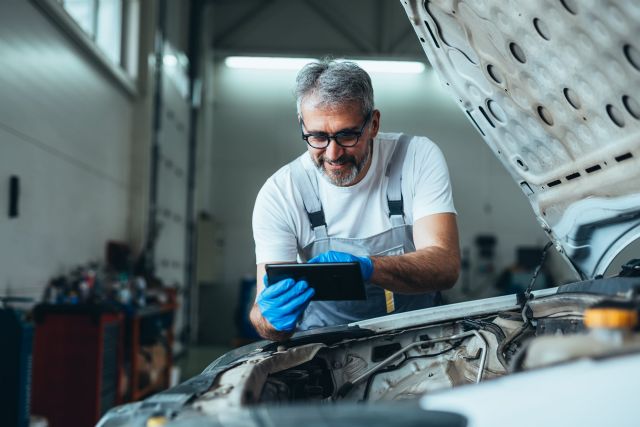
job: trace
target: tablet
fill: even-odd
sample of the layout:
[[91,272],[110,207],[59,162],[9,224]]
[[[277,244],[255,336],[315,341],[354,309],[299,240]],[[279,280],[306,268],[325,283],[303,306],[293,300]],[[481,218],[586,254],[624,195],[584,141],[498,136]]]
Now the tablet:
[[316,291],[312,300],[331,300],[335,301],[358,300],[366,299],[364,284],[359,263],[355,262],[346,263],[319,263],[297,264],[266,264],[266,271],[268,283],[273,284],[283,279],[290,278],[296,281],[304,280],[308,282],[310,286]]

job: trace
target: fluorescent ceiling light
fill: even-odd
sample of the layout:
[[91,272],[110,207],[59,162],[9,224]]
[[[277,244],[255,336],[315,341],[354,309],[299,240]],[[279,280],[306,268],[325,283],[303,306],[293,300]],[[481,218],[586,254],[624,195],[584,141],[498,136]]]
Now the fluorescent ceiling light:
[[278,70],[298,70],[308,63],[315,60],[312,58],[299,58],[277,57],[241,57],[227,57],[225,60],[225,65],[231,68],[259,69]]
[[[225,58],[225,65],[230,68],[251,69],[276,70],[299,70],[305,65],[310,62],[317,61],[313,58],[270,57],[250,57],[233,56]],[[369,73],[386,73],[417,74],[422,73],[425,69],[425,63],[414,61],[388,61],[366,60],[349,60],[356,63]]]
[[425,63],[414,61],[388,61],[366,60],[353,60],[356,63],[366,71],[370,73],[390,73],[413,74],[417,74],[422,73],[425,69]]

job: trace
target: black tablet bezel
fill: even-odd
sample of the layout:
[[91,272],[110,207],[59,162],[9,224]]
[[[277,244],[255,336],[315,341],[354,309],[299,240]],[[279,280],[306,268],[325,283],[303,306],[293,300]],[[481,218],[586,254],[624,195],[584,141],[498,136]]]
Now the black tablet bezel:
[[268,283],[273,284],[288,277],[296,281],[306,280],[310,287],[314,288],[315,292],[313,300],[322,301],[339,301],[362,300],[366,299],[365,287],[359,263],[355,262],[345,263],[307,263],[269,264],[265,265]]

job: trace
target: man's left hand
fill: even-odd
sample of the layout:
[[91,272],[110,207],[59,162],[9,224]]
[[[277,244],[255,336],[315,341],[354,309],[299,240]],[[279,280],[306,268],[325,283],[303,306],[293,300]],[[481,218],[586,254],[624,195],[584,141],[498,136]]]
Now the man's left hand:
[[309,260],[308,263],[325,263],[348,262],[357,262],[359,263],[363,278],[365,282],[369,280],[373,272],[373,261],[368,257],[360,257],[347,253],[335,251],[327,251],[316,256]]

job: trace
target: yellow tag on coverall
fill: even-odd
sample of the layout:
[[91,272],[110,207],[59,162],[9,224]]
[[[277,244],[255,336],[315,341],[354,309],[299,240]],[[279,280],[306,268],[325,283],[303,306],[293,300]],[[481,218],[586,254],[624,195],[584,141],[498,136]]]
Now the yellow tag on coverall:
[[390,290],[385,290],[386,311],[388,313],[395,311],[395,307],[394,298],[393,292],[389,291]]

